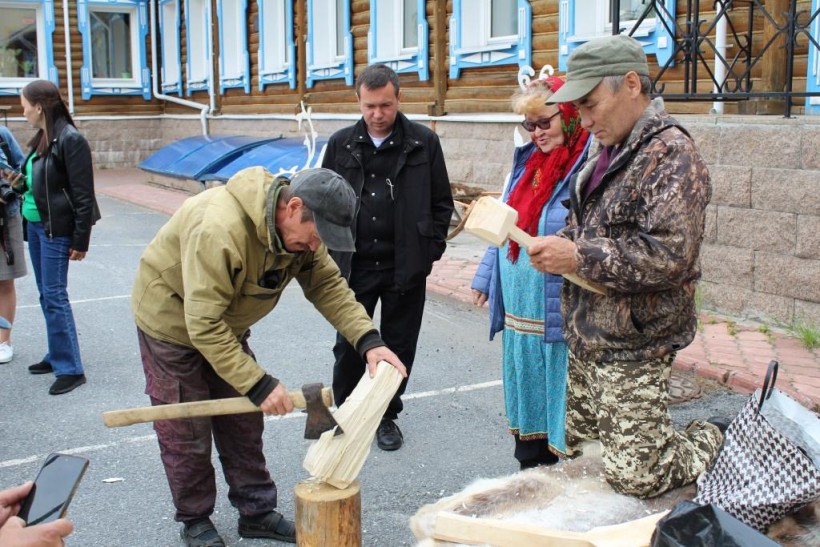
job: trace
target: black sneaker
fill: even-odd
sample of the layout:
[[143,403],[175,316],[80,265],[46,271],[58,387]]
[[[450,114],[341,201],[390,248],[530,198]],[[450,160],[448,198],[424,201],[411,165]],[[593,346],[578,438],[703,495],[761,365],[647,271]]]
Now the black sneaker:
[[28,369],[31,374],[47,374],[53,372],[53,368],[51,364],[45,361],[42,361],[35,364],[29,366]]
[[82,374],[78,375],[66,375],[58,376],[57,378],[50,388],[49,393],[53,395],[57,395],[67,393],[86,383],[86,379],[85,375]]
[[210,519],[206,518],[184,523],[181,533],[181,538],[187,547],[225,547],[226,545],[223,539],[219,534]]
[[392,451],[397,450],[403,446],[403,435],[399,428],[392,419],[383,418],[377,430],[377,444],[379,448],[385,451]]
[[296,543],[296,532],[294,523],[276,511],[270,511],[270,512],[250,517],[246,516],[240,516],[238,520],[238,532],[241,537],[248,538],[267,538],[289,543]]

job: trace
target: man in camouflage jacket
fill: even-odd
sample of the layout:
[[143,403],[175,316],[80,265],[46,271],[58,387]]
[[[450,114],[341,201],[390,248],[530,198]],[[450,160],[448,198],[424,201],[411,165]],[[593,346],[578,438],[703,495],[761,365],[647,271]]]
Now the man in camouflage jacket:
[[529,251],[535,268],[555,274],[574,273],[607,288],[604,296],[565,281],[562,292],[563,330],[570,350],[567,404],[567,443],[572,453],[584,439],[601,439],[607,481],[621,493],[649,498],[692,481],[706,468],[722,442],[722,432],[712,423],[695,421],[683,433],[674,429],[667,409],[668,381],[675,352],[693,341],[697,324],[694,295],[696,281],[700,276],[698,257],[704,229],[705,209],[711,194],[708,171],[691,138],[678,122],[666,113],[661,99],[650,100],[651,79],[641,44],[628,36],[613,36],[591,41],[574,51],[568,62],[567,83],[549,101],[574,103],[579,107],[583,125],[598,139],[586,164],[571,183],[571,204],[567,227],[557,236],[541,238]]

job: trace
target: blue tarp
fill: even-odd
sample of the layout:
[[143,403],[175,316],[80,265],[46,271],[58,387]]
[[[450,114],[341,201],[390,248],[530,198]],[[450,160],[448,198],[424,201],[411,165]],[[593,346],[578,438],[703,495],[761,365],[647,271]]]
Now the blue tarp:
[[[226,181],[237,172],[245,168],[255,166],[263,166],[273,173],[276,174],[283,170],[288,171],[300,169],[306,166],[308,151],[304,141],[304,137],[275,140],[258,146],[235,158],[231,162],[222,165],[220,169],[205,173],[197,179],[202,181],[209,180]],[[316,152],[312,162],[312,167],[328,139],[319,137],[316,142]]]
[[203,175],[219,171],[225,166],[248,152],[260,146],[275,140],[277,138],[265,138],[242,136],[197,136],[180,140],[166,146],[156,152],[139,164],[141,169],[166,176],[187,179],[202,180]]

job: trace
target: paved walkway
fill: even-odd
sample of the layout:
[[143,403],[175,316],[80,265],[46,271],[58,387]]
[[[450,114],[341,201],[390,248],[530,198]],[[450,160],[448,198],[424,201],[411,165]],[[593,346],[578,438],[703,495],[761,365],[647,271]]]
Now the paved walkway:
[[[801,403],[820,412],[820,350],[809,351],[798,340],[777,329],[754,324],[736,322],[730,318],[704,313],[701,318],[701,326],[693,343],[678,354],[673,368],[679,372],[692,372],[697,376],[715,381],[737,391],[748,393],[760,386],[769,362],[774,359],[780,363],[777,387],[793,396]],[[443,258],[436,263],[428,280],[428,291],[453,298],[471,304],[470,283],[485,248],[483,244],[471,235],[462,233],[451,242]],[[146,183],[147,174],[137,169],[97,170],[95,177],[97,192],[171,215],[190,194],[180,191],[166,189]],[[683,399],[697,396],[698,386],[678,374],[672,386],[673,396]]]

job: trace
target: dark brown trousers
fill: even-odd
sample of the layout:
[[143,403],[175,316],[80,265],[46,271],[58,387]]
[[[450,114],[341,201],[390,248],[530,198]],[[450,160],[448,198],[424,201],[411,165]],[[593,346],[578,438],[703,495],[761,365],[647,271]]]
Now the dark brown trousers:
[[[263,450],[262,435],[264,427],[262,413],[242,414],[189,419],[163,420],[154,422],[162,459],[176,509],[175,520],[186,521],[209,516],[213,513],[216,495],[215,472],[211,461],[212,439],[216,447],[225,478],[229,486],[228,498],[243,516],[253,516],[273,510],[277,505],[277,489],[267,469]],[[197,350],[157,340],[137,328],[140,349],[146,380],[146,394],[150,396],[153,405],[233,397],[240,395],[235,389],[219,377],[211,366]],[[253,355],[245,340],[242,347],[248,355]]]

